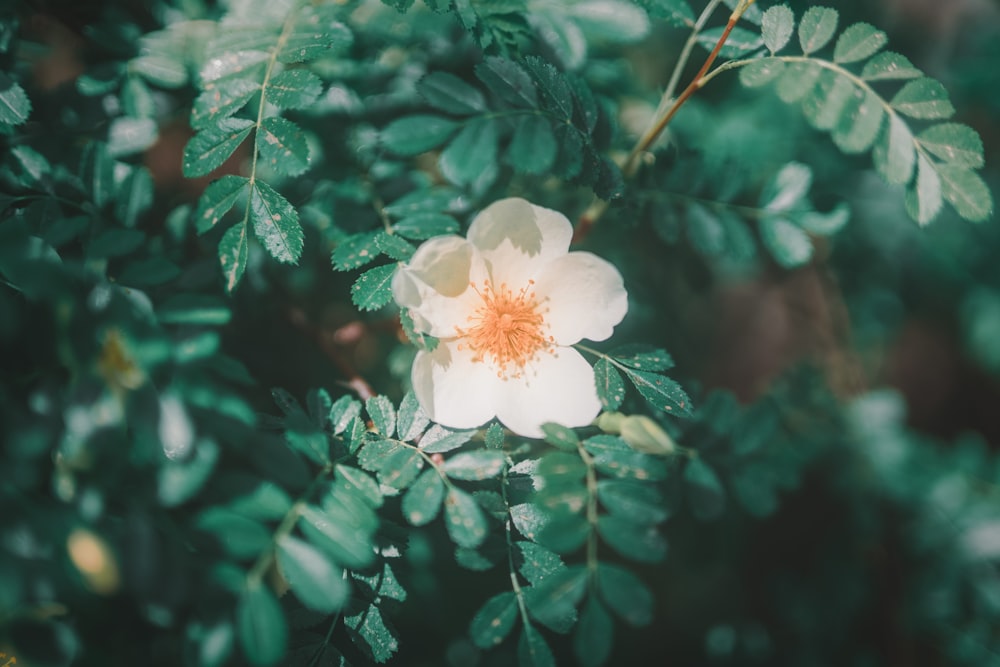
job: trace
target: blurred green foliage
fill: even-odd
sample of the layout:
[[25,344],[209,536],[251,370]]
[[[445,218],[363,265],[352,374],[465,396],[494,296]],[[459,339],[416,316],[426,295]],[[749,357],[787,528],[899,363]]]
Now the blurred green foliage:
[[[903,3],[760,3],[672,0],[289,0],[14,1],[0,9],[0,658],[21,665],[605,665],[1000,665],[1000,431],[994,409],[1000,393],[1000,232],[992,217],[998,80],[997,11],[916,24]],[[521,439],[498,424],[460,431],[432,423],[406,386],[416,345],[431,346],[391,304],[394,268],[428,237],[461,232],[476,210],[512,194],[587,220],[578,242],[621,268],[631,307],[613,342],[589,350],[605,415],[585,429],[547,425],[545,440]],[[682,94],[738,6],[745,10],[715,64],[657,142],[636,153],[641,133]]]

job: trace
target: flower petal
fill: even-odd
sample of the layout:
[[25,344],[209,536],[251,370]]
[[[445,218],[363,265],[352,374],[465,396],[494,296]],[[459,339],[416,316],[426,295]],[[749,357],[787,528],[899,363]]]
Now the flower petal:
[[518,434],[528,437],[542,437],[541,425],[547,422],[555,422],[568,427],[584,426],[592,422],[602,407],[597,395],[593,367],[573,348],[560,348],[553,354],[544,354],[526,370],[525,377],[500,382],[497,398],[497,416],[506,427]]
[[572,226],[565,216],[556,211],[535,205],[521,198],[507,198],[493,203],[478,214],[469,227],[467,238],[480,252],[488,265],[495,287],[505,283],[515,290],[526,287],[528,282],[546,263],[559,256],[566,254],[572,235]]
[[395,273],[392,283],[393,297],[400,307],[409,309],[416,330],[438,338],[455,336],[457,327],[467,326],[469,316],[481,302],[481,296],[469,287],[472,280],[482,281],[486,274],[485,267],[475,248],[459,236],[442,236],[430,240],[421,245],[410,260]]
[[412,366],[411,377],[414,393],[422,408],[433,421],[445,426],[455,428],[470,428],[479,426],[495,416],[496,388],[501,381],[487,364],[473,361],[473,354],[467,349],[461,349],[454,341],[441,341],[432,352],[419,351]]
[[551,334],[558,345],[571,345],[584,338],[596,341],[604,340],[610,337],[614,327],[621,322],[627,312],[628,302],[622,276],[614,265],[588,252],[573,252],[550,261],[536,279],[535,292],[547,309],[545,317]]

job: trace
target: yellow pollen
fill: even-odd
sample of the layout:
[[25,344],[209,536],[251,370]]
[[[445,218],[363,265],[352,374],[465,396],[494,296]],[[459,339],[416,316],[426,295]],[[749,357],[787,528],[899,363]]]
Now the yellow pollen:
[[474,361],[486,361],[487,357],[498,368],[497,377],[508,378],[508,370],[513,370],[513,377],[520,377],[521,370],[543,350],[552,346],[553,338],[544,334],[545,324],[544,311],[541,307],[534,292],[528,292],[535,281],[530,281],[527,287],[514,292],[504,283],[496,290],[488,279],[481,288],[472,283],[472,287],[483,301],[468,319],[470,326],[466,329],[458,328],[458,335],[475,354]]

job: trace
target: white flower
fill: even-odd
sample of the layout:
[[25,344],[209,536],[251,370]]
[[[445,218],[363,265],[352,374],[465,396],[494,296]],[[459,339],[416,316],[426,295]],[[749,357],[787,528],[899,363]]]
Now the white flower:
[[612,264],[588,252],[568,252],[573,227],[563,215],[516,197],[493,202],[472,221],[466,237],[440,236],[423,243],[394,277],[392,287],[396,303],[408,310],[417,331],[440,339],[434,351],[418,351],[412,370],[412,386],[420,405],[435,422],[454,428],[475,428],[496,417],[515,434],[540,438],[542,423],[554,422],[573,427],[589,424],[600,410],[592,366],[571,346],[585,338],[597,341],[607,339],[627,312],[627,296],[621,275]]

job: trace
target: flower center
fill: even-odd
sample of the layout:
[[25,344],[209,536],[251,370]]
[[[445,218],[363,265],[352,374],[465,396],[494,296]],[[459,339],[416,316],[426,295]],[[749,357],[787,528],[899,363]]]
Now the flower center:
[[535,281],[529,280],[528,286],[514,293],[506,284],[501,284],[497,290],[488,279],[480,289],[473,282],[472,287],[482,299],[482,303],[468,319],[469,329],[458,329],[458,334],[475,354],[474,361],[485,361],[487,355],[498,368],[497,376],[505,379],[509,377],[508,370],[512,367],[514,377],[520,377],[520,372],[528,362],[537,357],[538,352],[552,346],[554,339],[544,333],[546,326],[544,313],[534,292],[528,292]]

